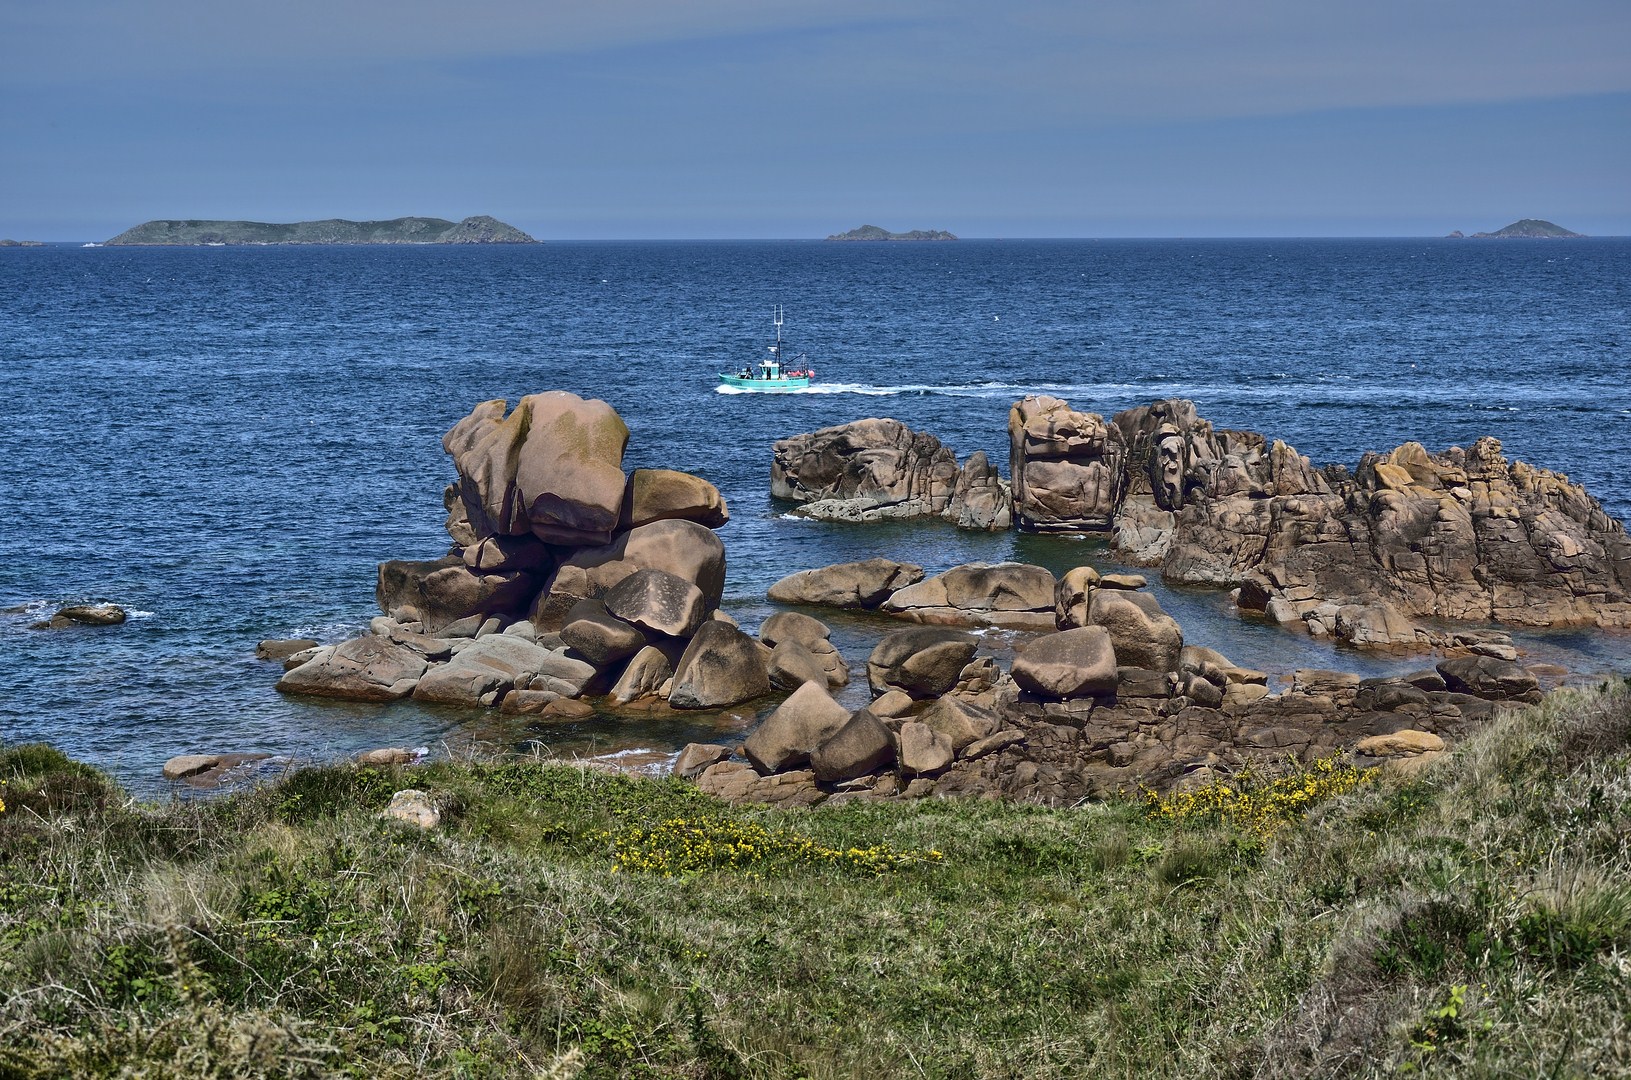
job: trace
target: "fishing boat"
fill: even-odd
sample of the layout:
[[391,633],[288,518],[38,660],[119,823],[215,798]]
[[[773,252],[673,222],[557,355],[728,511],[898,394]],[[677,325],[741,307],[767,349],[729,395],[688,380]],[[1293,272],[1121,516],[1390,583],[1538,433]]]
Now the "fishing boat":
[[774,344],[768,346],[770,356],[752,367],[744,367],[735,375],[719,373],[721,387],[750,392],[786,392],[804,389],[810,386],[815,372],[808,365],[803,354],[784,360],[784,343],[782,333],[784,319],[781,307],[777,305],[772,313],[777,338]]

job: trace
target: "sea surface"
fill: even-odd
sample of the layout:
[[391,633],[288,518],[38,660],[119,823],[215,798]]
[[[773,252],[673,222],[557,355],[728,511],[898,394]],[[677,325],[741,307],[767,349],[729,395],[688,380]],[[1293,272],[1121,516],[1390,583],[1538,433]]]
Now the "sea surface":
[[[847,526],[798,520],[768,498],[770,444],[777,438],[867,416],[893,416],[941,438],[961,456],[982,449],[1007,470],[1006,411],[1023,394],[1048,393],[1105,414],[1165,397],[1189,397],[1216,426],[1257,429],[1326,464],[1417,439],[1433,451],[1493,434],[1511,456],[1569,474],[1622,520],[1631,512],[1631,240],[1356,240],[552,243],[528,247],[0,248],[0,375],[7,417],[0,431],[0,743],[42,740],[110,769],[139,794],[163,794],[158,766],[178,752],[261,751],[304,761],[396,744],[456,753],[487,744],[657,763],[687,740],[739,736],[752,715],[534,726],[490,713],[300,700],[273,691],[280,668],[253,659],[259,638],[353,636],[372,615],[376,563],[445,553],[441,491],[453,472],[438,440],[478,402],[557,388],[610,401],[632,429],[626,467],[668,466],[707,476],[729,499],[727,609],[751,629],[771,611],[764,590],[787,571],[881,554],[939,569],[976,559],[1112,566],[1099,544],[1073,539],[963,533],[938,525]],[[1152,586],[1193,641],[1277,674],[1308,665],[1374,672],[1418,668],[1429,660],[1369,656],[1236,616],[1223,594]],[[718,393],[715,379],[763,356],[775,304],[821,385],[794,396]],[[1591,674],[1631,670],[1631,643],[1622,634],[1520,634],[1529,656]],[[116,601],[133,614],[122,627],[42,632],[28,627],[66,602]],[[834,638],[858,670],[873,642],[899,624],[840,616]],[[1012,639],[990,633],[989,648],[1001,654]],[[864,701],[863,674],[844,700]]]

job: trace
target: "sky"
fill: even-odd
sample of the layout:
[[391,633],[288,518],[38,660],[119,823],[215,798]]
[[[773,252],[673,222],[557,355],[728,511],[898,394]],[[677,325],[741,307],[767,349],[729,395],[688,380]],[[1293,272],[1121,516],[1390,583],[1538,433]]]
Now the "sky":
[[817,238],[861,225],[948,230],[967,237],[1421,236],[1494,229],[1533,216],[1593,235],[1631,235],[1631,0],[922,0],[278,0],[6,0],[0,7],[0,238],[97,241],[151,218],[297,219],[493,215],[544,239]]

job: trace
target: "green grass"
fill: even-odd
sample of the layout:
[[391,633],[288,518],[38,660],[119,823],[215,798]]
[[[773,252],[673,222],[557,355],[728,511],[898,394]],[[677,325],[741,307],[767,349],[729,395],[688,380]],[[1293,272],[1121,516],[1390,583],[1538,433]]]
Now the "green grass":
[[[1616,684],[1508,715],[1420,776],[1331,785],[1332,768],[1167,804],[1124,801],[1059,810],[981,801],[939,801],[780,812],[725,807],[682,782],[629,779],[538,762],[448,763],[406,770],[308,769],[269,787],[210,801],[136,805],[104,776],[41,746],[0,749],[0,1076],[850,1077],[1303,1076],[1345,1075],[1606,1076],[1631,1072],[1631,692]],[[377,816],[396,788],[430,790],[444,812],[442,828],[423,834]],[[1235,812],[1251,791],[1275,818]]]

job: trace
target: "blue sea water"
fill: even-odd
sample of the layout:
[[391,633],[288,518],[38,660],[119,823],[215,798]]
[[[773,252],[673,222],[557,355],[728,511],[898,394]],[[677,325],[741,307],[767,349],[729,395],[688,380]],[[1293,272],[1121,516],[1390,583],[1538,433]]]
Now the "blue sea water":
[[[962,533],[935,525],[848,527],[793,519],[767,498],[772,440],[865,416],[890,415],[937,435],[961,456],[982,449],[1007,468],[1006,410],[1021,395],[1044,391],[1105,414],[1167,396],[1190,397],[1215,425],[1260,430],[1327,464],[1414,439],[1435,450],[1494,434],[1512,456],[1571,475],[1622,520],[1631,509],[1631,353],[1631,241],[1268,240],[1024,241],[911,244],[792,242],[558,243],[526,247],[0,248],[0,371],[7,417],[0,439],[0,485],[8,505],[0,536],[0,741],[45,740],[111,769],[138,791],[158,790],[158,764],[175,753],[234,749],[321,758],[379,745],[545,744],[558,753],[666,752],[695,737],[729,737],[752,717],[527,727],[487,713],[305,701],[275,694],[276,667],[252,659],[259,638],[353,635],[373,613],[374,565],[387,558],[433,558],[446,550],[440,490],[453,474],[438,440],[477,401],[557,388],[609,400],[632,429],[627,465],[689,469],[717,483],[731,506],[726,607],[751,628],[769,611],[764,589],[789,570],[882,553],[937,569],[975,559],[1109,565],[1099,546],[1072,539]],[[1303,665],[1383,671],[1422,661],[1370,657],[1236,617],[1221,594],[1155,587],[1193,642],[1216,645],[1239,662],[1281,673]],[[762,356],[776,303],[822,385],[786,396],[718,394],[714,377]],[[1631,645],[1619,634],[1524,635],[1530,654],[1585,672],[1631,669]],[[120,628],[39,632],[27,625],[66,601],[113,600],[134,613]],[[854,664],[891,624],[839,617],[836,639]]]

